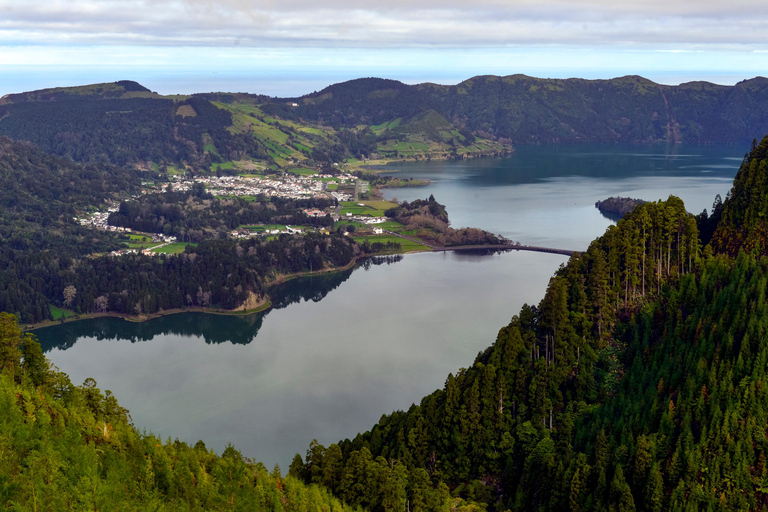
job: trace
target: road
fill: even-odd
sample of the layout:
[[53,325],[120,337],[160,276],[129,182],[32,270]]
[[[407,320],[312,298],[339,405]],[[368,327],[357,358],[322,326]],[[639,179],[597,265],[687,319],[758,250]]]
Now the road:
[[437,252],[444,251],[473,250],[481,249],[504,250],[517,250],[549,253],[558,254],[569,256],[580,251],[537,246],[504,244],[488,245],[474,245],[454,246],[444,247],[432,245],[420,239],[388,230],[383,231],[387,233],[396,236],[424,245]]

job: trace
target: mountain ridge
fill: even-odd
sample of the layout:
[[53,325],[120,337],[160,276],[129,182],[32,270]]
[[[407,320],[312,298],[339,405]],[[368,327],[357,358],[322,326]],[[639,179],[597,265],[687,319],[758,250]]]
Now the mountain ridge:
[[318,91],[296,97],[272,97],[256,94],[215,92],[163,97],[132,81],[53,88],[7,95],[0,100],[0,135],[32,141],[52,153],[82,161],[99,161],[150,169],[172,166],[178,171],[210,172],[215,164],[249,160],[261,167],[282,168],[299,165],[320,166],[349,160],[457,158],[504,155],[515,145],[593,143],[646,143],[747,144],[768,131],[768,79],[759,76],[728,86],[699,81],[667,86],[636,75],[596,80],[577,78],[547,79],[515,74],[505,76],[477,75],[450,86],[430,83],[411,85],[385,78],[360,78],[330,85]]

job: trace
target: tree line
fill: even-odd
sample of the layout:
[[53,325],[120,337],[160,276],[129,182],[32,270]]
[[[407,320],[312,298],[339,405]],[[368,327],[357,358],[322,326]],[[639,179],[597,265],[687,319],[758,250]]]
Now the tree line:
[[283,476],[278,465],[270,472],[263,464],[245,458],[230,444],[219,456],[199,441],[193,445],[169,438],[164,440],[151,433],[141,432],[133,426],[129,414],[109,391],[101,391],[92,378],[79,385],[72,384],[68,376],[52,366],[31,334],[22,333],[13,315],[2,312],[0,316],[0,473],[0,508],[7,510],[164,510],[172,511],[237,510],[311,512],[322,510],[333,512],[350,512],[360,510],[343,503],[315,484],[308,487],[297,479]]
[[243,225],[256,224],[280,224],[328,227],[334,225],[330,216],[310,217],[302,210],[309,208],[325,209],[336,205],[335,199],[309,198],[305,199],[271,198],[260,197],[255,201],[237,197],[215,197],[207,193],[202,183],[196,183],[192,190],[184,192],[168,192],[142,195],[138,198],[121,202],[119,209],[107,218],[110,225],[129,228],[138,231],[176,236],[179,241],[198,242],[204,239],[228,237],[229,232]]

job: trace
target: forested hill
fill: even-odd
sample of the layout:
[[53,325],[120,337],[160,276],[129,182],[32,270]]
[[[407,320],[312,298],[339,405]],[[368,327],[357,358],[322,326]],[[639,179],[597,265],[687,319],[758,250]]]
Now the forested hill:
[[[768,376],[768,311],[764,299],[768,282],[768,259],[741,253],[736,257],[706,249],[702,254],[695,221],[678,198],[670,197],[667,201],[641,204],[555,274],[539,306],[526,306],[500,331],[494,345],[480,353],[472,365],[448,376],[445,386],[409,409],[384,416],[370,431],[326,448],[314,443],[303,460],[298,454],[291,466],[291,474],[326,486],[346,502],[380,510],[380,497],[364,491],[371,461],[384,458],[403,474],[403,496],[415,512],[433,509],[420,489],[448,486],[452,494],[499,511],[569,510],[594,511],[765,510],[768,506],[768,390],[764,382]],[[765,179],[764,151],[767,137],[742,165],[737,183],[754,169]]]
[[475,77],[451,86],[431,84],[407,85],[395,80],[363,78],[340,83],[298,98],[271,98],[264,95],[237,93],[202,93],[189,96],[162,96],[132,81],[39,90],[0,97],[0,135],[31,141],[51,153],[79,161],[128,165],[158,172],[213,172],[217,165],[239,168],[238,161],[248,168],[289,168],[293,166],[320,166],[352,159],[422,159],[506,155],[513,145],[580,142],[621,143],[673,142],[746,144],[768,131],[768,78],[757,77],[728,87],[699,81],[675,86],[661,85],[634,75],[606,80],[542,79],[521,75]]
[[[217,107],[207,100],[193,97],[166,98],[150,92],[135,82],[118,82],[111,84],[100,84],[79,87],[52,89],[4,96],[0,104],[0,134],[19,140],[31,141],[50,153],[83,162],[110,163],[120,165],[136,165],[152,163],[169,164],[189,163],[210,166],[212,153],[220,159],[239,158],[246,156],[267,158],[266,150],[255,140],[227,130],[232,124],[232,114]],[[205,144],[215,148],[206,157]]]
[[106,202],[121,199],[140,190],[139,174],[134,170],[108,165],[81,165],[64,158],[58,158],[47,154],[32,144],[13,141],[5,137],[0,137],[0,243],[0,255],[16,250],[41,250],[56,249],[73,257],[120,246],[113,243],[115,237],[103,232],[98,233],[82,228],[72,220],[74,216],[91,208],[104,207]]
[[[50,153],[79,161],[128,165],[164,175],[183,172],[210,173],[221,167],[246,171],[298,167],[320,167],[354,158],[462,158],[467,155],[491,156],[510,152],[508,144],[475,136],[420,103],[411,103],[408,117],[377,127],[350,121],[373,108],[383,114],[403,111],[396,95],[374,93],[373,97],[357,103],[331,124],[338,130],[307,118],[301,119],[294,114],[292,104],[261,95],[237,93],[205,93],[188,96],[161,96],[134,82],[120,82],[50,89],[7,95],[0,98],[0,134],[19,140],[31,141]],[[405,99],[421,93],[401,83],[399,92]],[[343,109],[346,98],[337,107]]]
[[716,250],[734,255],[741,250],[754,251],[762,255],[768,255],[768,138],[764,138],[758,145],[754,141],[750,151],[735,178],[733,187],[722,206],[722,218],[713,236],[712,245]]
[[219,511],[245,510],[261,512],[293,511],[298,512],[350,512],[355,511],[316,486],[306,486],[296,479],[283,478],[279,466],[270,471],[260,463],[245,459],[231,444],[218,456],[201,441],[192,446],[177,440],[164,440],[134,427],[127,412],[110,392],[99,390],[91,378],[78,387],[67,376],[52,367],[31,335],[22,334],[11,315],[0,312],[0,508],[4,510],[57,511],[71,510],[152,511]]
[[480,136],[507,139],[516,144],[595,142],[647,142],[736,143],[745,144],[768,131],[768,79],[760,77],[738,83],[734,86],[722,86],[704,82],[694,82],[673,86],[660,85],[637,75],[604,80],[564,79],[543,79],[520,75],[505,76],[477,76],[453,86],[426,84],[410,86],[392,80],[360,79],[334,85],[315,93],[289,100],[299,104],[291,110],[297,116],[338,126],[352,127],[358,124],[378,124],[399,118],[405,120],[422,111],[435,110],[455,125]]

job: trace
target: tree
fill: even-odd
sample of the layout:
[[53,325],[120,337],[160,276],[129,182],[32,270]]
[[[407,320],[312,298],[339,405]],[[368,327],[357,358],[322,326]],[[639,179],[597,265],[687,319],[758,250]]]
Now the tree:
[[106,296],[102,295],[94,299],[94,306],[97,312],[104,312],[107,310],[108,304],[108,299]]
[[14,315],[4,312],[0,312],[0,372],[13,375],[18,366],[21,355],[19,347],[26,339],[31,339],[31,335],[22,336],[21,330]]
[[63,289],[64,305],[70,307],[77,293],[77,289],[73,285],[69,285]]
[[48,379],[49,371],[49,362],[45,357],[39,343],[35,340],[31,334],[26,334],[21,349],[21,354],[23,358],[21,366],[24,373],[35,387],[45,384]]

